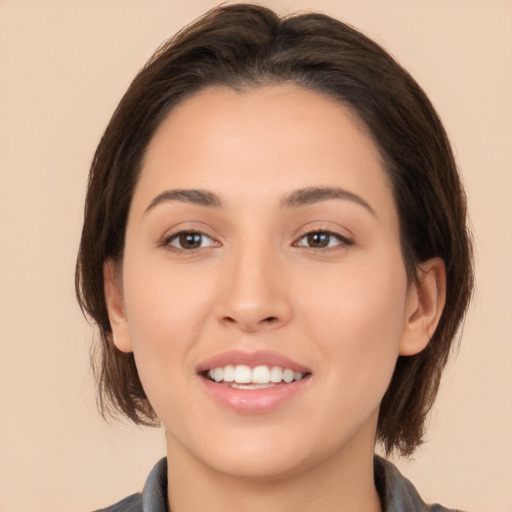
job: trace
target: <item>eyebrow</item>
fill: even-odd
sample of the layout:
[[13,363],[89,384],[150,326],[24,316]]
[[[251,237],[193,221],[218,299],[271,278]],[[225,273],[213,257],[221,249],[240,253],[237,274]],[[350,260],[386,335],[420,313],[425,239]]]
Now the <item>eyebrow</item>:
[[293,192],[284,198],[281,203],[284,208],[295,208],[320,202],[332,199],[339,199],[351,201],[367,209],[372,215],[377,216],[375,211],[368,202],[358,195],[344,189],[337,187],[307,187],[309,188],[300,189]]
[[[296,208],[332,199],[338,199],[351,201],[367,209],[372,215],[376,216],[375,212],[368,202],[358,195],[344,189],[337,187],[309,187],[297,190],[284,197],[281,202],[281,206],[285,208]],[[166,202],[175,201],[190,203],[202,206],[214,208],[221,208],[222,202],[218,195],[210,191],[198,189],[174,189],[164,191],[154,198],[144,212],[146,213],[158,205]]]
[[221,200],[217,195],[209,191],[197,189],[175,189],[173,190],[167,190],[161,193],[153,199],[145,211],[146,213],[161,203],[172,201],[176,201],[195,204],[201,206],[217,208],[221,207]]

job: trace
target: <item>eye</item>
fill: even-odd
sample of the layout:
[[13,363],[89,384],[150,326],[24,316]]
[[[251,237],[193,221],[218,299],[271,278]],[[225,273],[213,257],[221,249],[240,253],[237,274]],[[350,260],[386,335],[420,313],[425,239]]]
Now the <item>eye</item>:
[[194,231],[181,231],[163,239],[163,245],[180,250],[195,250],[207,247],[217,246],[219,244],[208,236],[203,233]]
[[316,231],[310,232],[301,237],[294,245],[301,247],[306,247],[314,249],[325,249],[343,246],[348,246],[352,245],[352,241],[339,234],[323,230],[325,231]]

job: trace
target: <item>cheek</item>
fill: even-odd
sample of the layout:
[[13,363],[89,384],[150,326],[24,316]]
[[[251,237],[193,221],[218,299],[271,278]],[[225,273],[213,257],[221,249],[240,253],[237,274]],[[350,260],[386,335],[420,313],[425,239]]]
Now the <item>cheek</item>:
[[181,385],[180,377],[185,373],[191,375],[195,374],[195,353],[197,342],[202,336],[208,316],[211,311],[212,297],[206,290],[212,288],[202,278],[193,279],[175,270],[171,272],[166,264],[159,263],[140,265],[135,262],[127,261],[124,288],[126,308],[134,354],[139,374],[145,390],[152,404],[158,412],[159,397],[165,395],[170,386],[177,387]]
[[207,269],[199,274],[182,271],[178,268],[174,268],[162,257],[152,258],[136,256],[126,262],[126,274],[127,278],[124,282],[124,293],[126,300],[127,313],[134,344],[154,344],[163,343],[165,347],[179,345],[182,338],[192,336],[204,324],[204,317],[211,308],[209,307],[212,301],[211,294],[207,292],[211,287],[209,283],[215,274]]
[[331,381],[350,389],[358,388],[375,389],[378,396],[385,392],[395,366],[405,325],[405,315],[407,284],[405,270],[401,264],[397,264],[395,258],[390,258],[388,263],[382,261],[377,265],[346,268],[316,280],[309,288],[309,293],[296,293],[305,300],[301,303],[301,316],[306,319],[305,328],[308,332],[308,337],[314,340],[322,356],[322,363],[329,362]]

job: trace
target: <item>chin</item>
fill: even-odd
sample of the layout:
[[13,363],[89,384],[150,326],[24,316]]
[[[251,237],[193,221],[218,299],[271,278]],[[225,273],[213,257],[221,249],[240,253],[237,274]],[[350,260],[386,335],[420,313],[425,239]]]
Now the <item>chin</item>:
[[273,481],[283,479],[297,474],[305,470],[312,462],[308,463],[308,458],[301,454],[297,453],[297,448],[290,450],[267,447],[267,450],[258,450],[250,449],[245,451],[241,450],[232,449],[224,451],[207,462],[211,469],[228,477],[245,480],[262,481]]
[[271,427],[236,429],[225,430],[221,433],[213,431],[206,437],[188,441],[189,446],[182,445],[203,469],[209,470],[226,477],[251,481],[275,481],[294,476],[320,466],[335,454],[343,450],[343,446],[350,443],[349,434],[345,440],[342,436],[317,436],[309,435],[300,429],[280,428],[275,425]]

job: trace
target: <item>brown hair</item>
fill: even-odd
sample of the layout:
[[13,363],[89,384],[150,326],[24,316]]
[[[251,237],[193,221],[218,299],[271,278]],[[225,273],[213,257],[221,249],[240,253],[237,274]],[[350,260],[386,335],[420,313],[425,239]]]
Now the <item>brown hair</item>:
[[364,123],[380,150],[392,186],[400,221],[402,252],[409,279],[416,279],[417,264],[433,257],[441,257],[445,262],[447,277],[446,304],[439,324],[426,349],[414,356],[400,356],[390,384],[381,404],[377,435],[388,453],[395,450],[404,455],[411,454],[422,441],[425,420],[437,393],[442,372],[469,301],[473,283],[471,242],[466,226],[466,201],[450,145],[443,127],[430,101],[409,74],[380,46],[350,26],[322,14],[310,13],[281,18],[267,8],[245,4],[215,8],[162,45],[135,78],[119,104],[98,146],[91,166],[82,236],[76,270],[76,289],[81,308],[100,328],[99,356],[93,361],[99,388],[99,402],[102,413],[120,411],[138,424],[155,424],[157,419],[140,382],[133,355],[120,352],[114,345],[104,296],[103,265],[109,259],[121,261],[128,213],[144,155],[152,136],[170,109],[186,97],[208,86],[222,85],[241,90],[271,83],[290,82],[326,95],[348,106]]

